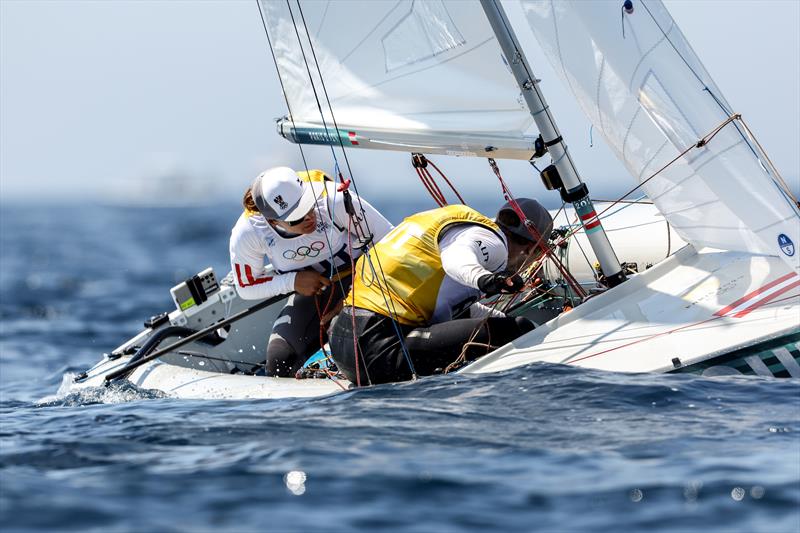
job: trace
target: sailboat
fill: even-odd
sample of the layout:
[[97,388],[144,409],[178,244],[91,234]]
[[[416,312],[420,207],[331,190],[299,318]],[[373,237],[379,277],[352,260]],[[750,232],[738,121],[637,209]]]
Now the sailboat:
[[[401,0],[394,2],[260,0],[261,15],[289,112],[277,125],[278,134],[299,145],[326,145],[342,178],[358,183],[346,157],[349,150],[370,149],[487,159],[487,180],[498,180],[507,198],[514,198],[501,176],[503,159],[531,161],[532,175],[562,200],[570,221],[552,243],[577,242],[590,268],[576,277],[563,267],[573,262],[551,255],[547,303],[519,306],[516,313],[537,318],[537,329],[456,370],[467,375],[496,372],[542,361],[619,372],[665,372],[800,377],[800,210],[792,194],[747,125],[722,94],[660,0],[628,0],[622,3],[561,0]],[[261,302],[256,312],[238,297],[230,277],[219,281],[207,270],[172,291],[192,293],[190,306],[176,297],[176,309],[151,318],[145,329],[77,378],[69,387],[91,387],[119,378],[181,398],[265,398],[318,396],[346,389],[349,383],[335,377],[299,380],[250,375],[248,368],[263,359],[264,333],[282,306],[282,301]],[[633,234],[615,230],[638,227],[636,221],[619,225],[609,214],[621,210],[628,195],[606,206],[592,201],[590,176],[585,181],[575,164],[524,49],[537,44],[592,124],[628,170],[631,193],[646,199],[649,216],[666,225],[667,251],[631,264],[619,253]]]

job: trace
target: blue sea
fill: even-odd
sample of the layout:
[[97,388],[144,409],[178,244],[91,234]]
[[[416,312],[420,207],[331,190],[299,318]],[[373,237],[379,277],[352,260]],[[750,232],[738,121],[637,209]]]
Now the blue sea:
[[235,202],[223,208],[143,208],[96,206],[2,206],[0,217],[0,528],[4,531],[48,530],[113,531],[683,531],[800,532],[800,381],[751,377],[705,378],[686,375],[623,375],[552,365],[536,365],[482,377],[436,376],[415,382],[366,388],[312,400],[234,401],[185,401],[124,385],[76,394],[56,395],[64,376],[81,371],[141,329],[143,319],[172,307],[168,290],[174,283],[211,265],[221,277],[227,272],[227,239],[238,212]]

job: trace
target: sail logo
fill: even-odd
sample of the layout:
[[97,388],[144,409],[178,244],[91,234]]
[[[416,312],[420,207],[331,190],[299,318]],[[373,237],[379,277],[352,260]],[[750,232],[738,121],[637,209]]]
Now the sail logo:
[[795,249],[793,241],[785,234],[778,234],[778,242],[779,246],[784,254],[790,257],[795,254]]

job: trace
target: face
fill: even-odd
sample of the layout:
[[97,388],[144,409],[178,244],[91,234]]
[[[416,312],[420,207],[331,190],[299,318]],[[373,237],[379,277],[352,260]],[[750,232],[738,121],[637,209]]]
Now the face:
[[299,221],[295,221],[294,225],[287,222],[273,219],[269,220],[270,224],[276,227],[279,227],[283,230],[290,233],[303,235],[312,233],[316,227],[316,214],[313,208],[306,215],[304,218]]
[[535,249],[534,243],[522,245],[512,242],[508,242],[508,258],[507,269],[513,271],[517,271],[529,260],[535,260],[541,255],[541,251]]

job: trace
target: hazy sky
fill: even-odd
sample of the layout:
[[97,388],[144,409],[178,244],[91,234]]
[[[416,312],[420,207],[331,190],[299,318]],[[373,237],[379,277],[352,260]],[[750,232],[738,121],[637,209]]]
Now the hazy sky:
[[[98,2],[0,0],[0,198],[7,199],[34,195],[39,198],[90,199],[119,194],[121,185],[175,171],[211,179],[235,197],[261,169],[278,164],[298,165],[298,149],[275,134],[274,119],[286,113],[255,1],[132,1]],[[800,169],[800,1],[699,0],[665,0],[666,5],[735,110],[742,113],[783,173],[797,186]],[[589,124],[560,86],[548,67],[532,60],[537,76],[543,79],[546,95],[577,163],[588,181],[624,172],[595,135],[595,147],[589,148]],[[401,190],[422,191],[405,155],[353,151],[353,159],[360,174],[379,171],[396,182]],[[472,172],[488,177],[485,160],[463,160],[441,157],[436,160],[452,172]],[[530,183],[531,175],[526,164],[505,164],[511,183]],[[364,193],[380,197],[388,188],[360,180]],[[324,151],[316,151],[314,166],[329,168],[330,162]]]

